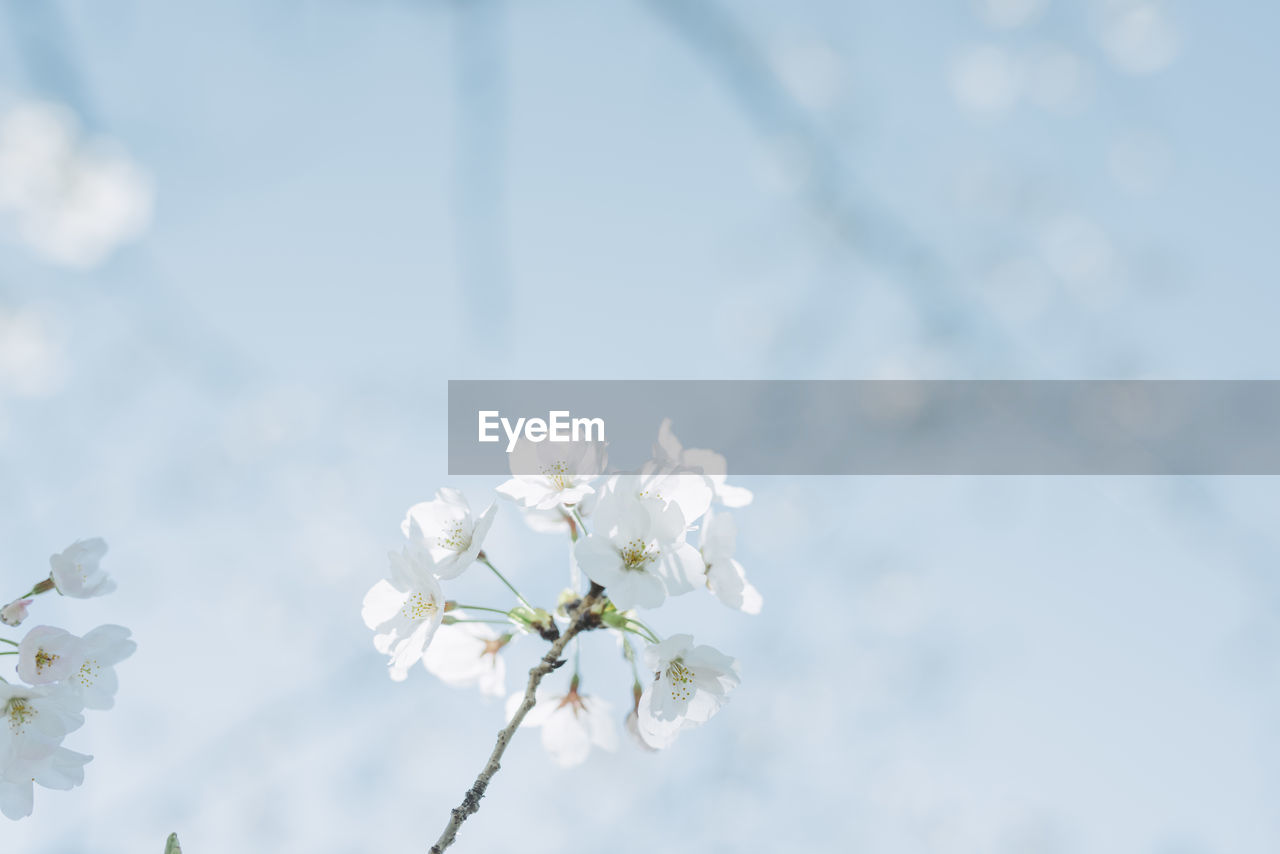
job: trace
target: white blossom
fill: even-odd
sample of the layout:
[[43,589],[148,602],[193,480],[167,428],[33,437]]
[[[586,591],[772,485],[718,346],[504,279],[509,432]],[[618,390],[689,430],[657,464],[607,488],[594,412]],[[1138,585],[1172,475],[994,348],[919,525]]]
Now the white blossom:
[[50,684],[67,679],[73,671],[80,657],[81,639],[61,628],[41,625],[32,628],[23,639],[20,645],[17,672],[21,679],[31,685]]
[[[491,625],[478,623],[458,623],[440,626],[423,657],[423,664],[428,671],[448,684],[457,687],[476,686],[483,695],[502,697],[505,693],[506,666],[501,651],[513,636],[509,633],[501,634]],[[453,610],[450,616],[466,618],[465,611]]]
[[440,488],[433,501],[419,503],[410,508],[402,524],[402,531],[411,541],[427,550],[434,564],[433,572],[439,579],[452,579],[459,575],[477,559],[496,512],[496,504],[491,504],[478,519],[473,519],[468,502],[460,491],[448,488]]
[[31,815],[34,803],[34,784],[38,783],[43,787],[56,790],[68,790],[81,784],[84,778],[84,765],[91,761],[92,757],[58,746],[47,756],[37,759],[20,759],[11,763],[0,778],[0,812],[8,818],[15,820]]
[[710,509],[713,498],[713,491],[709,479],[698,473],[685,472],[650,460],[638,473],[618,475],[611,479],[609,485],[610,491],[631,495],[657,513],[665,511],[673,504],[679,508],[681,516],[687,527],[691,526]]
[[115,581],[98,565],[109,547],[100,537],[86,540],[78,540],[59,554],[50,557],[51,579],[60,594],[75,598],[89,598],[108,594],[116,589]]
[[681,731],[701,725],[715,715],[727,700],[729,694],[739,683],[738,669],[735,660],[706,645],[694,646],[692,635],[678,633],[644,651],[645,670],[653,674],[653,680],[645,688],[639,702],[637,726],[641,737],[654,748],[665,748],[675,741]]
[[368,591],[363,602],[362,617],[367,627],[375,631],[374,646],[381,653],[388,655],[390,675],[394,681],[404,681],[411,666],[421,659],[443,617],[445,602],[430,555],[423,547],[411,543],[398,552],[389,553],[391,570],[390,577],[379,581]]
[[12,820],[31,814],[33,799],[33,782],[50,788],[68,789],[83,781],[83,766],[91,758],[62,748],[61,743],[67,734],[84,724],[77,699],[64,685],[16,685],[0,682],[0,812]]
[[[536,704],[525,717],[523,725],[541,727],[541,742],[554,761],[561,767],[572,767],[586,761],[593,745],[609,752],[617,750],[618,736],[612,705],[599,697],[578,693],[578,681],[575,676],[568,693],[559,695],[541,686],[536,695]],[[511,719],[524,698],[522,693],[510,696],[507,705],[507,718]]]
[[19,649],[18,674],[25,681],[33,685],[63,682],[68,690],[85,708],[108,709],[113,706],[115,693],[118,687],[115,665],[132,655],[136,648],[128,629],[117,625],[105,625],[94,629],[82,638],[56,627],[38,626],[30,630],[21,643]]
[[758,590],[747,581],[743,567],[733,556],[735,551],[737,530],[736,523],[727,513],[711,511],[705,518],[701,530],[700,551],[706,566],[706,585],[715,596],[726,605],[749,614],[759,614],[762,608],[762,598]]
[[686,449],[671,431],[671,419],[664,419],[660,426],[658,442],[654,446],[654,457],[658,464],[679,468],[685,471],[698,472],[706,476],[712,487],[715,501],[726,507],[739,508],[748,505],[754,498],[750,490],[727,484],[727,463],[723,455],[706,449]]
[[604,586],[616,607],[621,610],[637,607],[653,608],[662,604],[666,597],[691,591],[704,577],[705,566],[699,553],[685,541],[685,524],[679,507],[673,503],[660,510],[638,500],[627,492],[611,492],[600,500],[594,516],[595,530],[576,544],[574,553],[579,567],[593,581]]
[[497,488],[498,493],[515,501],[522,507],[543,510],[576,505],[593,492],[592,481],[604,471],[606,457],[603,442],[532,442],[522,438],[508,456],[513,477]]

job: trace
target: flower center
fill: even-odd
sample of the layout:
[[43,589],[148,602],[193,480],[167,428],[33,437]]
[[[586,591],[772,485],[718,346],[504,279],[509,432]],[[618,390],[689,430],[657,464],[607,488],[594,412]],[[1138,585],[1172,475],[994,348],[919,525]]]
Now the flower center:
[[681,659],[676,659],[669,664],[666,670],[666,675],[670,683],[672,699],[679,702],[688,701],[692,696],[694,690],[693,673],[689,668],[685,666]]
[[34,657],[37,673],[42,673],[46,667],[50,666],[59,659],[60,656],[49,652],[42,648],[40,648]]
[[430,617],[438,610],[438,604],[435,599],[420,592],[415,592],[409,596],[402,607],[401,612],[408,620],[419,621]]
[[541,473],[550,481],[554,488],[560,490],[564,490],[572,487],[573,481],[566,462],[559,460],[551,464],[541,467]]
[[456,552],[463,552],[471,546],[472,540],[470,531],[465,530],[462,521],[456,521],[444,528],[437,540],[440,545]]
[[25,698],[10,698],[5,707],[5,713],[13,733],[18,735],[22,734],[27,723],[36,717],[37,712],[28,702]]
[[72,677],[73,680],[77,681],[85,687],[92,686],[101,672],[101,668],[96,660],[91,659],[87,659]]
[[568,694],[564,696],[556,707],[558,709],[568,706],[576,718],[581,713],[586,711],[584,699],[576,689],[571,688]]
[[650,548],[646,541],[636,538],[624,545],[619,551],[626,569],[636,571],[643,571],[647,564],[657,559],[658,555],[657,550]]

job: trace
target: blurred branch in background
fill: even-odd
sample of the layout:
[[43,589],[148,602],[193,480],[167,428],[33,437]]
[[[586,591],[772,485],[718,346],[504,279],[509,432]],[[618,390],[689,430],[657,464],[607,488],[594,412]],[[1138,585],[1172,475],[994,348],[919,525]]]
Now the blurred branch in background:
[[[699,54],[768,143],[789,146],[800,158],[797,195],[844,247],[890,275],[906,291],[926,338],[949,349],[952,356],[973,357],[979,343],[988,349],[1005,337],[956,297],[954,279],[936,252],[887,210],[870,202],[855,186],[839,149],[816,125],[806,108],[793,97],[764,51],[730,9],[714,0],[643,0],[646,7]],[[815,303],[803,316],[819,317],[831,294],[814,292],[809,298]]]
[[455,44],[455,98],[456,134],[453,185],[455,240],[458,266],[467,318],[473,332],[484,331],[494,337],[508,321],[511,290],[507,256],[504,179],[506,154],[507,83],[505,0],[453,0]]
[[33,84],[39,89],[57,96],[58,100],[73,110],[90,130],[96,130],[100,119],[93,106],[93,100],[85,80],[76,63],[68,60],[74,53],[66,26],[57,2],[30,2],[26,0],[3,0],[3,11],[11,26],[11,41],[16,52],[20,54]]

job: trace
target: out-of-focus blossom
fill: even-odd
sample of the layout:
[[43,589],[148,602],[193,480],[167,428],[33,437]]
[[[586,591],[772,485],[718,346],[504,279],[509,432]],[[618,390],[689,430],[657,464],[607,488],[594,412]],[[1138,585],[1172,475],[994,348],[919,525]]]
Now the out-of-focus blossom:
[[70,267],[89,268],[99,265],[118,246],[138,238],[150,224],[154,195],[150,179],[131,159],[106,140],[82,138],[74,116],[63,106],[42,102],[23,102],[0,115],[0,217],[24,243],[51,261]]
[[1132,73],[1145,74],[1162,70],[1176,59],[1180,50],[1180,37],[1176,26],[1164,3],[1159,0],[1099,0],[1097,14],[1101,44],[1113,62],[1121,69]]
[[988,25],[1001,29],[1013,29],[1030,23],[1042,13],[1047,4],[1047,0],[981,0],[978,4],[980,15]]
[[655,465],[671,466],[685,472],[702,474],[710,481],[715,501],[727,507],[738,508],[749,505],[753,498],[751,491],[742,487],[732,486],[727,483],[727,463],[724,456],[711,450],[694,448],[686,449],[671,430],[671,421],[668,417],[660,424],[658,440],[653,449]]
[[[554,761],[561,767],[571,767],[582,763],[588,758],[592,745],[611,752],[617,750],[618,736],[612,705],[598,697],[579,693],[577,677],[572,680],[568,693],[559,696],[550,690],[539,688],[536,704],[525,717],[523,726],[541,727],[541,742]],[[523,693],[510,696],[507,705],[507,717],[511,718],[524,698]]]
[[980,45],[969,48],[953,61],[950,71],[950,81],[952,92],[961,107],[977,113],[997,114],[1007,111],[1015,105],[1020,93],[1020,75],[1017,63],[1005,49],[991,45]]
[[43,312],[29,307],[8,308],[0,304],[0,399],[6,394],[27,397],[42,397],[55,393],[62,384],[67,372],[67,363],[65,351],[55,326]]

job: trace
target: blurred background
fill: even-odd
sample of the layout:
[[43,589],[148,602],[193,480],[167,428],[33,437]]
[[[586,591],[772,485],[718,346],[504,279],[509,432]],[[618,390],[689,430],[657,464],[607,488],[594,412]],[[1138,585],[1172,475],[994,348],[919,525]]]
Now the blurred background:
[[[445,381],[451,378],[1275,378],[1276,33],[1280,7],[1237,0],[982,0],[873,2],[285,0],[179,4],[148,0],[0,1],[0,577],[6,602],[48,571],[47,556],[79,537],[105,536],[118,593],[95,601],[40,599],[31,619],[83,632],[104,621],[132,627],[140,649],[123,667],[116,710],[92,715],[66,746],[95,755],[80,789],[37,793],[33,817],[0,825],[0,849],[27,854],[140,854],[177,829],[188,853],[425,851],[491,749],[502,707],[418,671],[393,685],[359,617],[361,596],[382,575],[405,509],[447,483],[486,507],[497,482],[445,478]],[[687,631],[740,659],[744,683],[722,715],[660,755],[623,748],[561,772],[523,732],[456,850],[772,851],[1231,854],[1280,851],[1280,625],[1274,478],[740,478],[757,500],[739,512],[739,557],[766,600],[756,619],[694,594],[651,616],[660,633]],[[487,550],[524,590],[546,602],[563,584],[566,546],[502,506]],[[631,677],[603,635],[584,645],[584,688],[625,709]],[[500,604],[502,590],[477,574],[458,588]],[[511,670],[528,669],[539,643],[513,649]]]

